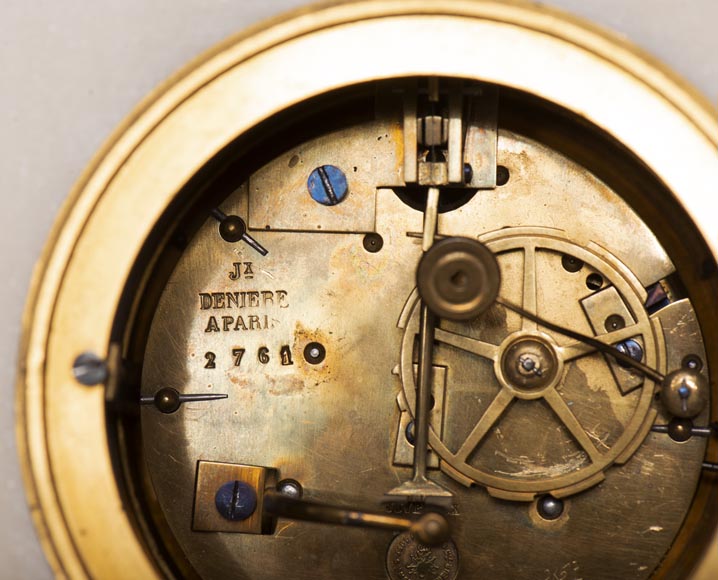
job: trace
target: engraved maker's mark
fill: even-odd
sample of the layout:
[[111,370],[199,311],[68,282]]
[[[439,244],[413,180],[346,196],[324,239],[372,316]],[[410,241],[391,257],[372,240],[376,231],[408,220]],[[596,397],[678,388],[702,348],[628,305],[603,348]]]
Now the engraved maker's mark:
[[198,293],[200,310],[241,310],[242,314],[209,315],[204,332],[208,333],[213,332],[244,331],[265,330],[273,328],[276,321],[267,314],[244,314],[248,310],[253,309],[266,310],[285,309],[289,307],[288,300],[288,292],[284,290],[249,290],[251,291],[217,292],[202,292]]
[[232,264],[233,268],[229,273],[229,279],[234,281],[243,278],[248,280],[254,278],[254,273],[252,268],[253,262],[235,262]]
[[234,365],[235,367],[239,367],[241,363],[245,350],[244,348],[236,348],[232,349],[232,354],[234,361]]

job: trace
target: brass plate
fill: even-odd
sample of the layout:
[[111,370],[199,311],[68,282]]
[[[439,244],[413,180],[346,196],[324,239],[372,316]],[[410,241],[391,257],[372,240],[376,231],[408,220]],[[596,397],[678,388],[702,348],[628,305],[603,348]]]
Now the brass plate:
[[[185,249],[159,300],[147,341],[142,382],[143,397],[169,385],[181,392],[228,392],[227,401],[189,403],[170,416],[149,407],[142,408],[142,428],[153,484],[171,530],[197,572],[208,579],[241,573],[250,578],[279,578],[311,573],[312,577],[383,578],[392,533],[283,521],[274,536],[198,535],[186,527],[194,503],[195,463],[201,459],[270,466],[303,483],[308,500],[370,506],[411,472],[394,461],[402,420],[395,402],[399,393],[413,416],[416,316],[415,268],[421,254],[421,240],[413,236],[420,213],[401,202],[393,190],[378,187],[375,230],[385,241],[379,253],[364,250],[362,229],[340,233],[255,230],[251,234],[271,252],[262,258],[246,245],[227,244],[218,236],[216,220],[207,219]],[[491,571],[500,577],[531,578],[544,570],[560,570],[569,561],[587,579],[648,578],[672,543],[692,502],[706,443],[697,437],[680,446],[665,435],[648,434],[658,414],[662,425],[669,419],[654,400],[654,382],[623,395],[602,355],[560,336],[550,336],[566,361],[553,386],[525,398],[512,394],[474,456],[457,459],[457,452],[504,391],[495,377],[500,351],[490,360],[455,346],[463,336],[490,346],[537,326],[498,307],[470,322],[441,321],[434,363],[445,371],[445,394],[434,392],[441,420],[429,441],[443,468],[431,476],[454,494],[451,520],[464,578],[482,577]],[[615,342],[637,334],[645,340],[647,364],[663,370],[669,352],[673,362],[691,351],[706,359],[698,334],[683,327],[695,328],[695,317],[686,301],[672,305],[650,318],[643,308],[647,286],[672,273],[673,266],[653,234],[615,193],[565,157],[518,134],[501,132],[497,157],[515,176],[506,186],[478,194],[458,210],[440,214],[439,234],[476,235],[500,222],[518,224],[479,237],[497,256],[503,274],[501,295],[517,303],[530,303],[550,319],[592,335],[590,321],[580,303],[590,292],[586,277],[599,272],[615,288],[637,319],[606,341]],[[563,517],[550,523],[536,515],[535,496],[551,492],[570,505]],[[284,309],[274,300],[203,303],[200,296],[235,292],[274,296],[285,293]],[[566,224],[566,231],[547,228],[569,200],[588,217]],[[247,188],[241,186],[220,205],[225,213],[244,215]],[[633,231],[634,252],[627,248],[621,261],[606,250],[624,231]],[[302,356],[311,341],[323,344],[327,357],[314,365]],[[560,262],[564,252],[582,259],[585,267],[578,273],[566,272]],[[681,307],[684,322],[663,333],[662,316]],[[344,152],[357,160],[368,153],[360,140]],[[251,264],[252,276],[233,277],[236,263]],[[266,196],[284,199],[280,184]],[[245,351],[239,364],[230,354],[239,347]],[[295,562],[310,558],[310,568],[298,570]],[[259,325],[251,329],[248,316],[258,316]],[[557,170],[570,178],[556,181]],[[401,377],[391,373],[400,362]],[[708,412],[695,420],[704,425]]]
[[[198,532],[218,532],[251,533],[256,534],[267,533],[271,531],[270,518],[263,518],[263,493],[266,488],[273,487],[276,483],[276,473],[272,470],[261,467],[202,461],[198,461],[197,470],[192,530]],[[231,521],[221,516],[215,506],[215,495],[221,485],[235,481],[239,481],[252,487],[257,493],[257,505],[253,514],[246,519],[239,521]]]

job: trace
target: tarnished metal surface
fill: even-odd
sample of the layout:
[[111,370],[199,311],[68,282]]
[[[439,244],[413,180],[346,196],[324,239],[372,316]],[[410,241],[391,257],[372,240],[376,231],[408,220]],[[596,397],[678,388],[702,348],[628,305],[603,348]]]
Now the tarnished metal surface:
[[388,577],[392,580],[403,580],[413,578],[440,578],[444,580],[455,580],[459,571],[459,556],[455,545],[451,540],[440,546],[432,547],[423,546],[417,542],[408,534],[401,534],[394,539],[388,552],[386,562]]
[[[216,222],[208,221],[190,243],[163,292],[150,333],[142,381],[144,397],[168,386],[183,392],[229,392],[228,400],[188,403],[169,416],[148,405],[141,410],[145,449],[157,495],[173,532],[198,572],[207,578],[329,578],[386,579],[394,534],[280,520],[274,536],[192,532],[195,475],[198,460],[267,466],[301,482],[307,499],[348,505],[378,505],[385,493],[410,477],[407,450],[398,448],[413,406],[415,268],[421,253],[422,214],[403,204],[390,188],[375,190],[375,230],[385,241],[379,253],[363,249],[363,224],[343,233],[256,230],[251,233],[270,253],[260,259],[245,245],[226,244],[218,234]],[[460,562],[460,577],[603,579],[648,578],[670,546],[692,500],[706,444],[697,436],[680,445],[664,434],[647,433],[656,412],[660,424],[669,420],[654,397],[652,381],[625,393],[618,387],[604,356],[549,333],[496,306],[474,322],[442,322],[436,336],[434,388],[446,388],[435,397],[442,415],[430,443],[443,459],[442,470],[430,469],[430,476],[455,494],[449,517]],[[642,308],[646,286],[668,275],[673,267],[651,232],[611,190],[569,160],[521,136],[504,132],[499,139],[498,162],[512,170],[509,184],[479,194],[463,207],[439,216],[438,234],[478,237],[497,253],[502,275],[501,295],[530,307],[554,321],[594,334],[580,301],[593,292],[586,284],[587,273],[600,273],[615,288],[633,317],[619,336],[642,336],[647,362],[661,369],[677,366],[687,353],[705,357],[695,317],[687,301],[678,302],[649,317]],[[502,386],[495,369],[505,337],[515,331],[542,337],[564,359],[563,369],[540,398],[517,396],[475,453],[452,467],[457,450],[510,386]],[[562,516],[550,521],[539,516],[535,502],[497,500],[492,494],[526,501],[547,490],[567,496]],[[247,189],[243,186],[222,205],[224,212],[247,217]],[[303,352],[311,341],[325,346],[326,356],[318,365],[307,361]],[[565,271],[560,255],[571,251],[586,264],[578,274]],[[358,159],[367,154],[360,139],[354,148],[343,140],[344,153]],[[267,203],[282,205],[285,193],[274,187],[266,191]],[[421,506],[391,504],[385,509],[399,513],[421,511]],[[632,230],[630,245],[621,234]],[[394,370],[402,363],[401,379]]]
[[[617,323],[620,328],[614,328],[619,331],[627,324],[634,324],[635,320],[628,308],[621,298],[614,286],[610,286],[587,297],[581,301],[581,305],[591,325],[593,331],[597,334],[603,334],[614,329],[609,325],[607,329],[607,323],[621,321],[623,326]],[[610,357],[606,357],[606,361],[609,366],[618,386],[624,394],[637,387],[643,383],[643,375],[630,369],[624,368]],[[644,349],[641,337],[634,335],[627,340],[633,339]]]
[[[256,229],[350,232],[374,230],[376,184],[397,185],[401,182],[402,137],[398,121],[384,120],[350,128],[317,138],[290,150],[254,174],[249,181],[249,226]],[[348,194],[344,201],[334,207],[327,207],[314,201],[309,193],[307,185],[309,176],[316,167],[328,164],[339,167],[347,176]],[[356,156],[357,150],[368,151],[369,155]]]
[[[465,375],[472,396],[485,400],[482,406],[468,406],[449,385],[447,391],[445,440],[432,439],[432,446],[450,469],[488,487],[493,496],[529,501],[538,493],[552,493],[557,496],[576,493],[602,481],[605,469],[628,448],[635,448],[634,437],[644,436],[655,414],[651,407],[655,385],[646,382],[642,392],[623,397],[605,364],[590,348],[560,336],[547,335],[537,324],[525,318],[520,319],[497,304],[489,315],[475,319],[470,325],[457,325],[447,321],[436,339],[448,349],[435,359]],[[503,273],[501,296],[523,304],[526,309],[579,331],[590,331],[589,321],[581,312],[580,298],[592,292],[585,284],[587,277],[598,272],[617,289],[640,320],[612,334],[600,333],[611,344],[638,335],[646,337],[646,363],[655,369],[659,360],[652,326],[642,305],[646,295],[637,280],[621,276],[604,257],[567,241],[558,231],[538,228],[509,228],[481,237],[497,256]],[[535,352],[531,342],[556,359],[536,385],[529,386],[506,370],[515,349]],[[406,325],[402,355],[403,382],[409,392],[415,388],[410,374],[415,321]],[[585,265],[580,272],[567,273],[561,265],[561,255],[577,256]],[[471,359],[468,368],[451,362],[457,349],[484,360],[482,365]],[[409,302],[406,309],[413,310],[416,304]],[[537,438],[536,431],[547,434]]]

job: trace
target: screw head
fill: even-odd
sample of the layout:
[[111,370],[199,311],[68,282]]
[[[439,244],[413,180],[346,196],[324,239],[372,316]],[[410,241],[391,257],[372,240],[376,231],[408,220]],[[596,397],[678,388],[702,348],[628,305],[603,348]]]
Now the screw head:
[[668,425],[668,433],[671,438],[672,439],[677,442],[684,442],[688,440],[692,437],[693,422],[689,419],[674,418]]
[[346,177],[342,170],[332,165],[326,165],[316,168],[312,171],[308,179],[307,185],[310,196],[317,202],[323,205],[331,206],[336,205],[342,201],[346,197],[348,190],[348,186]]
[[288,497],[296,499],[301,499],[303,494],[303,489],[300,483],[293,479],[284,479],[277,484],[277,491],[281,494]]
[[407,424],[405,431],[405,435],[406,439],[411,445],[415,445],[415,424],[413,420]]
[[247,229],[246,225],[243,219],[235,215],[231,215],[222,220],[219,225],[219,232],[221,237],[227,242],[233,243],[240,241],[246,233]]
[[474,173],[471,164],[467,163],[464,163],[463,171],[464,183],[470,184],[473,178]]
[[363,241],[363,246],[365,250],[371,253],[375,253],[380,251],[383,246],[383,238],[379,234],[373,233],[369,233],[364,236]]
[[227,482],[220,487],[216,493],[215,498],[215,506],[220,515],[226,519],[232,521],[240,521],[248,519],[255,511],[257,506],[257,494],[253,487],[246,483],[241,481],[236,480]]
[[524,357],[520,358],[519,362],[523,370],[528,372],[532,372],[537,367],[537,363],[534,359],[529,356]]
[[549,520],[556,520],[561,516],[564,510],[564,501],[549,494],[546,494],[538,498],[536,507],[539,515],[544,519]]
[[326,355],[326,350],[324,346],[320,343],[316,342],[311,342],[306,345],[304,352],[304,356],[306,361],[311,364],[317,364],[321,363],[324,359]]
[[[615,348],[620,352],[629,356],[634,360],[640,362],[643,358],[643,347],[635,340],[629,339],[615,345]],[[619,366],[626,368],[630,366],[624,362],[618,361]]]
[[503,186],[507,184],[510,178],[510,172],[508,168],[504,166],[498,165],[496,173],[496,180],[497,186]]
[[601,275],[596,273],[592,273],[587,277],[586,281],[586,285],[589,289],[594,290],[598,290],[602,288],[604,283],[604,279]]
[[612,314],[605,319],[604,326],[607,332],[611,332],[617,330],[625,328],[626,325],[625,320],[621,315],[616,314]]
[[709,388],[707,380],[701,374],[694,370],[686,368],[681,368],[666,375],[661,388],[661,400],[670,414],[676,417],[683,418],[692,418],[700,414],[707,405]]
[[103,383],[108,379],[108,371],[106,361],[93,353],[86,352],[79,355],[74,361],[72,370],[74,376],[77,381],[84,385],[91,386]]
[[166,387],[157,391],[154,397],[154,403],[157,409],[163,413],[168,414],[176,412],[179,408],[181,404],[179,392],[172,388]]
[[575,273],[581,270],[584,264],[583,261],[575,257],[566,254],[562,256],[562,266],[566,271],[571,273]]
[[545,388],[554,380],[559,369],[558,361],[552,348],[542,340],[524,337],[517,340],[504,351],[501,361],[501,370],[506,381],[514,388],[524,390],[533,390]]
[[691,354],[683,358],[682,365],[684,367],[698,372],[702,369],[703,365],[701,358],[696,355]]

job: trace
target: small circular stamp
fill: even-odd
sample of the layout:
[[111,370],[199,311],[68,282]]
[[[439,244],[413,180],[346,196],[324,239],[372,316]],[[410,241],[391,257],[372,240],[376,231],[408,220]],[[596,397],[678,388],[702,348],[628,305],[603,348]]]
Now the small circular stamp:
[[408,532],[404,532],[396,537],[389,546],[387,557],[387,570],[391,580],[453,580],[458,576],[459,564],[458,551],[453,541],[449,540],[437,546],[426,546],[419,542]]

